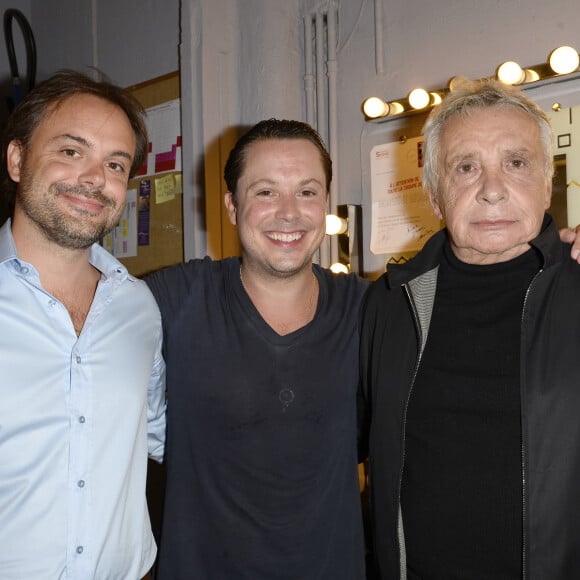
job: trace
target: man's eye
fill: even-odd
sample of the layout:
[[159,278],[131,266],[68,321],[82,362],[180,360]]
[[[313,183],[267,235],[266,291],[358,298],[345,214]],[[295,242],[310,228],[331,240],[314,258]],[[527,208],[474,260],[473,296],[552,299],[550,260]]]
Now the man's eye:
[[463,163],[458,166],[458,169],[459,173],[463,173],[463,174],[471,172],[473,169],[473,165],[470,163]]
[[66,157],[75,157],[79,156],[79,154],[76,150],[66,148],[68,149],[63,149],[62,152]]
[[303,190],[301,193],[302,196],[307,197],[313,197],[317,195],[317,192],[312,190],[310,190],[306,189],[308,190]]
[[517,168],[523,168],[526,164],[526,162],[522,159],[512,159],[510,163],[511,166]]
[[125,172],[125,166],[122,164],[115,162],[109,162],[108,165],[112,170],[116,172],[123,173]]
[[258,197],[268,197],[272,195],[272,191],[270,190],[261,190],[256,193],[257,198]]

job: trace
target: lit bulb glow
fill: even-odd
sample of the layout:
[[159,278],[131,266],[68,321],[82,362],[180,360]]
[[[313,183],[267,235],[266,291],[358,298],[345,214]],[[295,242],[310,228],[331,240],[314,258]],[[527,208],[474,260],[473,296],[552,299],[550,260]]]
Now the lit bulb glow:
[[513,61],[507,61],[500,65],[497,70],[497,78],[503,83],[509,85],[518,85],[525,81],[526,74],[519,64]]
[[389,111],[389,105],[381,99],[377,97],[370,97],[365,100],[363,104],[363,110],[366,116],[370,118],[377,118],[382,117],[388,115]]
[[441,104],[442,100],[442,95],[436,92],[431,92],[430,95],[431,99],[431,103],[435,106]]
[[343,234],[347,231],[348,225],[347,220],[331,213],[326,216],[326,234],[329,235]]
[[428,92],[424,89],[420,88],[416,88],[411,91],[408,96],[409,104],[415,109],[422,109],[428,106],[430,102],[430,96]]
[[574,48],[567,46],[563,46],[553,50],[549,57],[549,64],[553,71],[558,74],[567,74],[573,72],[578,68],[580,61],[578,53]]
[[536,70],[532,69],[524,69],[525,77],[525,83],[534,82],[540,80],[540,76],[538,72]]
[[399,114],[404,112],[404,107],[401,103],[397,102],[391,102],[389,106],[389,113],[392,115]]
[[457,76],[453,76],[450,80],[448,84],[448,87],[450,91],[452,91],[456,90],[461,83],[463,77]]
[[350,272],[348,266],[342,263],[338,262],[336,262],[330,266],[330,270],[334,273],[337,274],[342,273],[346,274]]

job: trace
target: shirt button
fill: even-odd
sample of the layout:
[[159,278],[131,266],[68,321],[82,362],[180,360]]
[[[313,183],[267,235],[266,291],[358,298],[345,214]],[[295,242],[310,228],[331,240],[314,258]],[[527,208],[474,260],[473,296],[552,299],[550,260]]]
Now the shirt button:
[[84,424],[86,420],[84,416],[80,416],[78,420],[79,420],[79,423]]
[[21,273],[24,274],[28,274],[29,272],[29,268],[25,266],[24,265],[21,269]]
[[79,480],[77,483],[77,484],[79,488],[83,488],[85,485],[85,481],[83,480]]
[[48,303],[50,307],[54,307],[56,305],[56,301],[53,299],[49,300],[49,303]]
[[83,552],[83,546],[77,546],[76,550],[77,554],[82,554]]
[[80,356],[78,355],[77,354],[76,359],[77,364],[81,364],[81,360],[82,360]]

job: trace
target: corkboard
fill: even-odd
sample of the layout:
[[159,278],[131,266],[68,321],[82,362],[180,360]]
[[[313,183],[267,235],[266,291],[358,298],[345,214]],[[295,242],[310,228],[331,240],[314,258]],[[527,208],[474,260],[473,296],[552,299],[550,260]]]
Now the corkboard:
[[[137,245],[137,256],[118,258],[127,268],[132,275],[141,276],[166,266],[172,265],[183,261],[184,254],[183,247],[183,219],[182,206],[183,196],[181,192],[176,194],[174,198],[163,203],[155,203],[155,191],[153,191],[156,175],[133,179],[129,182],[128,189],[135,189],[139,192],[141,182],[149,180],[152,185],[150,204],[149,245]],[[174,72],[128,88],[146,109],[180,98],[179,72]],[[176,181],[181,183],[181,172],[173,172]]]

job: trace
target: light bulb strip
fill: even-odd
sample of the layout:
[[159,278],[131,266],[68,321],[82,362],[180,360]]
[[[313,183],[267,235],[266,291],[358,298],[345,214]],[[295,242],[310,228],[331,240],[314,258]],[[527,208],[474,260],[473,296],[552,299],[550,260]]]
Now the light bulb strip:
[[[495,78],[507,84],[526,86],[544,83],[554,78],[579,74],[580,56],[575,49],[567,46],[563,46],[551,51],[547,62],[525,68],[512,61],[502,63],[496,70]],[[450,80],[448,88],[429,91],[419,88],[412,90],[406,98],[398,99],[389,102],[377,97],[371,97],[363,102],[362,111],[366,121],[373,122],[383,122],[399,116],[405,116],[426,111],[440,103],[442,99],[452,88],[454,78]]]

